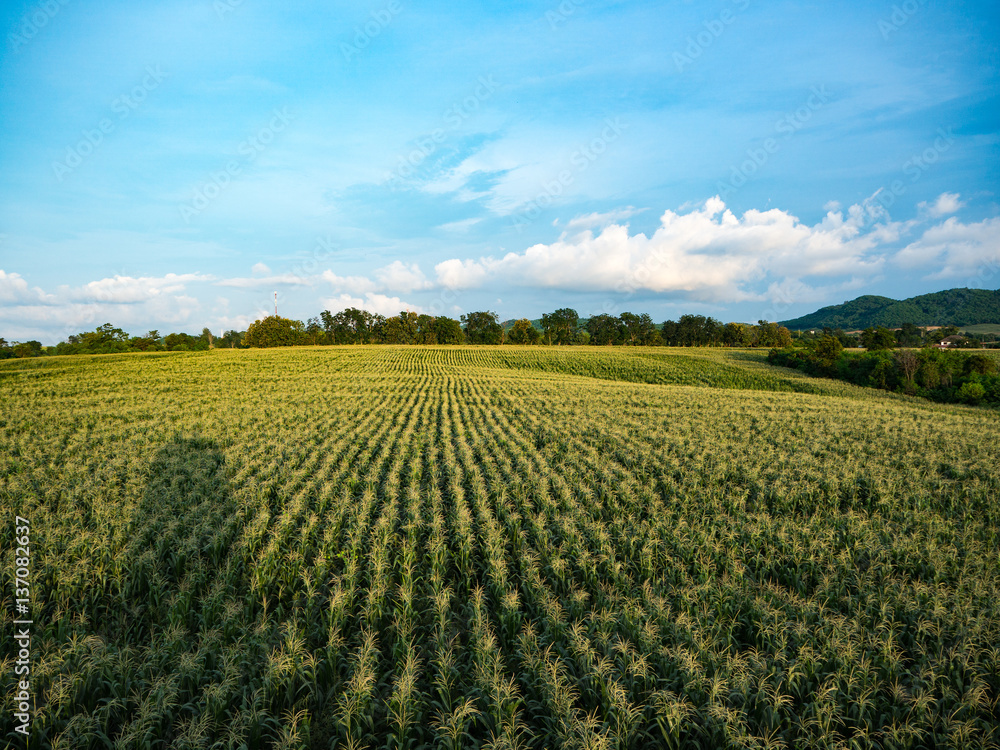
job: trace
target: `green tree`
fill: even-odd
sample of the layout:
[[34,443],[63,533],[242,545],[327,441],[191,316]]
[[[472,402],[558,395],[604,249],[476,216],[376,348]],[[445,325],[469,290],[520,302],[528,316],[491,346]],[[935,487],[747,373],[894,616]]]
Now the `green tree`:
[[763,320],[759,320],[757,325],[754,330],[755,337],[754,342],[754,346],[762,347],[781,348],[791,345],[791,333],[787,328],[776,323]]
[[163,348],[158,330],[151,330],[144,336],[140,336],[132,337],[129,341],[130,348],[135,351],[158,351]]
[[905,349],[895,352],[894,358],[897,366],[904,376],[904,380],[908,387],[913,385],[915,377],[920,365],[920,361],[917,353],[909,349]]
[[406,311],[401,311],[398,316],[391,317],[386,319],[383,326],[383,342],[389,344],[412,344],[419,343],[418,338],[419,331],[418,320],[420,316],[416,312]]
[[167,351],[206,351],[209,347],[207,341],[201,337],[196,337],[183,332],[177,332],[169,334],[163,338],[163,345]]
[[436,321],[434,317],[427,314],[421,314],[417,316],[416,325],[416,343],[429,345],[438,344],[438,339],[437,335],[438,330],[435,324]]
[[459,344],[463,343],[465,336],[464,332],[459,321],[445,316],[439,316],[433,319],[433,325],[435,330],[436,340],[438,344]]
[[18,358],[24,358],[39,357],[43,355],[42,346],[40,342],[35,340],[14,344],[12,348],[14,356]]
[[649,314],[637,314],[625,312],[619,316],[619,328],[623,343],[630,345],[654,345],[662,341]]
[[997,371],[997,361],[985,354],[974,354],[967,357],[964,361],[962,371],[964,375],[979,374],[989,374]]
[[831,370],[844,349],[839,339],[831,335],[825,335],[816,342],[814,352],[817,363],[823,367]]
[[105,323],[93,331],[79,334],[78,339],[77,353],[110,353],[127,352],[129,348],[129,335],[122,329],[115,327],[110,323]]
[[497,313],[488,311],[480,311],[461,316],[461,320],[464,325],[466,341],[471,344],[503,344],[504,331],[499,322]]
[[351,307],[339,312],[335,316],[325,309],[320,315],[320,319],[323,326],[327,343],[336,344],[346,344],[369,343],[374,340],[381,340],[382,330],[385,320],[382,316],[376,315],[360,309]]
[[576,339],[576,334],[579,318],[578,313],[570,308],[562,308],[550,313],[542,314],[541,323],[546,342],[550,344],[565,345],[573,344]]
[[753,334],[752,327],[743,323],[729,322],[723,327],[722,334],[722,343],[727,346],[736,347],[748,347],[752,345],[753,341]]
[[924,331],[909,321],[902,324],[900,329],[896,336],[899,346],[910,347],[918,347],[922,344]]
[[599,314],[589,318],[585,327],[589,335],[589,343],[598,346],[608,346],[622,343],[624,333],[621,321],[617,318],[607,314]]
[[536,344],[541,336],[540,332],[535,328],[530,320],[525,317],[516,321],[507,334],[508,342],[514,344]]
[[227,330],[219,340],[220,346],[231,348],[242,348],[242,341],[243,333],[233,330]]
[[297,345],[303,343],[305,335],[304,327],[301,321],[284,318],[276,315],[272,315],[251,324],[242,338],[244,346],[258,348],[262,348]]
[[977,404],[985,397],[986,393],[984,386],[979,382],[971,380],[962,384],[958,392],[958,398],[962,401],[971,404]]
[[678,327],[678,323],[672,320],[666,320],[661,327],[661,335],[664,345],[669,346],[679,346]]
[[869,351],[880,351],[893,349],[897,345],[893,331],[879,325],[877,328],[870,327],[865,329],[861,336],[861,342],[863,347]]

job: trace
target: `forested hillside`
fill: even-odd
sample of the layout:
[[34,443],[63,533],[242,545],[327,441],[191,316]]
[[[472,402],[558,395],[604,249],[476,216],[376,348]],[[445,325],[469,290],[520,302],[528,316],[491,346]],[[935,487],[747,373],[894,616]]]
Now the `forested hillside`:
[[842,304],[823,308],[811,314],[780,323],[792,330],[801,330],[824,327],[850,329],[861,329],[874,326],[898,327],[908,322],[919,326],[952,325],[960,326],[993,323],[1000,323],[1000,290],[985,290],[958,288],[918,296],[900,301],[880,296],[866,295]]

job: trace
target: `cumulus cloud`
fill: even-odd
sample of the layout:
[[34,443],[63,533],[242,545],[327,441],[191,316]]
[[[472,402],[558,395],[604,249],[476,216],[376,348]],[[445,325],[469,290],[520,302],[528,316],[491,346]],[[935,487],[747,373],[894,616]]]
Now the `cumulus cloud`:
[[56,301],[55,297],[46,293],[38,287],[30,288],[26,280],[17,273],[8,273],[0,268],[0,302],[7,304],[51,303]]
[[71,299],[79,301],[91,301],[124,304],[143,303],[164,295],[172,295],[183,291],[189,282],[211,281],[211,276],[200,274],[176,274],[170,273],[160,277],[133,277],[116,275],[112,277],[90,282],[79,287],[68,289],[68,295]]
[[377,269],[375,275],[383,289],[405,293],[428,288],[432,286],[416,263],[408,265],[397,260],[387,266]]
[[933,271],[926,278],[935,279],[967,277],[971,285],[985,273],[991,277],[1000,269],[1000,218],[987,219],[980,222],[964,224],[955,217],[951,217],[941,224],[928,228],[918,240],[909,244],[897,253],[894,258],[895,263],[904,268],[930,267]]
[[258,262],[252,266],[251,273],[255,275],[261,275],[270,276],[272,273],[271,269],[266,264],[262,262]]
[[955,213],[964,206],[958,193],[949,193],[945,192],[938,196],[935,202],[931,204],[924,202],[918,203],[918,208],[926,212],[932,217],[936,218]]
[[495,264],[492,259],[486,258],[478,261],[469,259],[465,260],[455,259],[447,260],[437,264],[435,268],[438,282],[443,286],[450,289],[471,288],[479,286],[486,280]]
[[[819,224],[810,227],[782,210],[750,210],[737,218],[717,196],[698,209],[683,214],[666,211],[656,232],[649,237],[642,233],[630,235],[626,226],[611,224],[595,235],[590,229],[549,244],[537,244],[520,253],[509,253],[501,258],[484,257],[477,260],[448,259],[435,267],[439,283],[452,289],[475,288],[495,279],[518,285],[571,290],[626,292],[685,292],[696,298],[735,301],[760,297],[747,289],[748,284],[770,275],[788,277],[870,275],[882,268],[883,258],[873,252],[879,241],[877,233],[863,230],[872,216],[863,206],[853,206],[846,212],[830,210]],[[882,224],[880,232],[891,229]]]
[[14,338],[43,338],[53,342],[108,321],[127,329],[153,321],[159,324],[188,325],[195,313],[201,312],[201,303],[185,291],[190,283],[211,281],[212,277],[204,274],[167,274],[161,277],[140,277],[116,276],[93,281],[75,287],[61,286],[54,295],[36,287],[32,288],[17,274],[0,271],[0,318],[7,336]]
[[356,294],[361,294],[375,291],[377,287],[376,283],[367,277],[361,276],[339,276],[329,269],[320,274],[320,279],[330,285],[335,292],[344,292]]

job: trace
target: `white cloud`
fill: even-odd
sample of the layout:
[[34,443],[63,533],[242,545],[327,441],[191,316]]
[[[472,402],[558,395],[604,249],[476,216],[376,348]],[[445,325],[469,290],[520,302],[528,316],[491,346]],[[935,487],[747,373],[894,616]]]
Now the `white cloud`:
[[337,297],[328,299],[323,302],[326,309],[333,313],[352,307],[389,317],[396,315],[405,310],[417,312],[424,312],[421,307],[404,301],[397,297],[391,297],[382,294],[369,292],[365,294],[364,298],[354,297],[347,293],[341,294]]
[[255,275],[263,275],[268,276],[272,275],[272,271],[266,264],[262,262],[258,262],[252,266],[251,273]]
[[406,293],[416,290],[426,289],[432,286],[416,263],[408,265],[397,260],[387,266],[377,269],[375,275],[383,289],[390,291],[396,291]]
[[970,285],[986,273],[992,279],[1000,267],[1000,218],[987,219],[976,223],[964,224],[955,217],[951,217],[941,224],[928,228],[919,239],[900,250],[894,257],[895,263],[905,268],[929,267],[935,269],[926,278],[933,279],[968,277]]
[[452,259],[441,262],[435,266],[438,282],[445,287],[453,289],[479,287],[488,277],[492,268],[496,266],[496,262],[489,258],[485,258],[478,261],[469,259],[465,260]]
[[339,276],[329,269],[320,274],[320,279],[330,285],[334,291],[347,292],[355,294],[360,294],[375,291],[377,287],[376,283],[367,277],[361,276]]
[[656,232],[650,238],[643,234],[629,235],[627,227],[613,223],[596,235],[588,230],[550,244],[539,244],[501,258],[450,259],[435,266],[439,283],[450,288],[473,288],[495,278],[517,285],[562,289],[622,292],[688,292],[697,298],[736,301],[759,297],[746,289],[747,284],[768,275],[797,278],[812,276],[870,275],[880,269],[884,259],[872,253],[878,243],[875,234],[861,232],[871,213],[859,206],[852,206],[846,214],[831,210],[819,224],[810,227],[782,210],[748,211],[738,219],[717,196],[705,202],[701,209],[682,214],[666,211]]
[[[341,276],[329,269],[317,274],[302,274],[288,273],[275,275],[224,279],[216,282],[218,286],[252,289],[286,285],[311,287],[323,284],[329,285],[332,291],[355,295],[386,291],[407,293],[416,290],[428,289],[433,286],[416,264],[406,264],[400,261],[396,261],[374,271],[375,280],[365,276]],[[268,270],[263,263],[253,267],[255,272]]]
[[27,282],[17,274],[8,274],[0,270],[0,298],[5,304],[0,307],[0,319],[4,324],[5,334],[11,338],[40,338],[53,343],[70,335],[109,322],[128,330],[155,321],[154,325],[192,326],[193,315],[201,311],[201,304],[196,298],[185,293],[188,284],[211,281],[212,277],[204,274],[167,274],[161,277],[140,277],[116,276],[93,281],[76,287],[62,286],[55,295],[37,288],[29,289]]
[[6,304],[15,303],[38,303],[55,302],[56,298],[52,295],[47,294],[38,287],[29,288],[28,283],[17,273],[8,273],[0,268],[0,301]]
[[945,193],[940,194],[933,204],[929,204],[925,202],[918,203],[918,208],[926,212],[932,217],[937,218],[955,213],[964,206],[958,193]]
[[68,298],[78,301],[91,301],[123,304],[142,303],[163,295],[172,295],[183,291],[187,283],[211,281],[213,277],[202,274],[175,274],[169,273],[162,277],[142,277],[116,276],[95,281],[68,290]]

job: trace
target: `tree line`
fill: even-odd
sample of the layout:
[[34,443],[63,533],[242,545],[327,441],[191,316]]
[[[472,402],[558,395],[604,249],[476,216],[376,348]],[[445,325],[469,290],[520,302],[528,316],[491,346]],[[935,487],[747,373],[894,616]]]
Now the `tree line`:
[[240,345],[243,333],[230,331],[220,337],[215,336],[205,327],[199,336],[181,332],[162,335],[155,329],[141,336],[131,336],[125,331],[107,322],[92,331],[71,335],[66,340],[55,345],[46,347],[37,341],[10,343],[0,337],[0,359],[76,354],[107,354],[139,352],[186,351],[206,351],[214,347]]
[[[348,308],[334,314],[327,310],[304,322],[273,315],[252,323],[246,331],[229,330],[217,337],[206,327],[199,336],[181,332],[162,335],[156,329],[134,337],[109,322],[90,332],[79,333],[54,346],[43,347],[38,340],[11,344],[0,338],[0,359],[49,355],[174,351],[205,351],[212,348],[240,348],[313,345],[378,344],[476,344],[636,346],[733,347],[783,348],[793,344],[809,347],[819,340],[833,337],[844,348],[861,346],[871,349],[921,345],[948,337],[954,338],[959,329],[951,327],[929,332],[908,324],[896,331],[880,328],[868,329],[860,334],[849,334],[839,329],[793,333],[777,323],[761,320],[756,324],[734,322],[724,323],[712,317],[688,314],[656,325],[650,315],[624,312],[616,316],[602,313],[583,320],[573,308],[562,308],[542,315],[537,323],[526,318],[502,322],[494,311],[469,312],[457,319],[405,311],[390,317],[355,308]],[[969,338],[955,344],[959,346],[977,346],[976,340]]]
[[756,325],[740,323],[724,323],[709,317],[688,314],[656,326],[650,315],[626,312],[616,316],[601,314],[583,320],[573,308],[563,308],[542,315],[538,325],[526,318],[501,323],[496,312],[478,311],[463,315],[459,319],[402,311],[396,316],[387,317],[355,308],[349,308],[336,314],[325,311],[305,322],[273,316],[254,322],[242,336],[241,346],[260,347],[328,344],[476,344],[642,346],[690,346],[781,347],[791,343],[791,332],[778,324],[762,320]]
[[922,328],[910,323],[904,323],[900,328],[892,329],[881,326],[872,326],[856,332],[846,332],[842,329],[827,327],[793,333],[793,338],[807,345],[827,337],[837,338],[843,348],[855,348],[859,347],[871,350],[879,350],[900,347],[916,348],[939,343],[948,338],[950,345],[956,348],[981,348],[984,342],[993,342],[997,337],[993,334],[970,334],[960,335],[960,330],[957,326],[931,327]]

